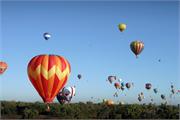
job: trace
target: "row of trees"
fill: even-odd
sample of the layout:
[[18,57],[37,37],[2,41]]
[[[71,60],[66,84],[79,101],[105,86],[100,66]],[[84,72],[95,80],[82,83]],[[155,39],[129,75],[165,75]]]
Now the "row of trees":
[[51,111],[47,112],[46,110],[46,106],[42,103],[38,102],[32,103],[21,102],[9,101],[10,102],[5,101],[1,101],[1,117],[4,118],[37,118],[35,119],[42,118],[54,118],[75,119],[105,119],[134,119],[138,118],[145,119],[160,119],[158,118],[165,119],[179,119],[179,107],[177,106],[171,106],[163,104],[156,106],[158,105],[151,104],[145,105],[133,104],[121,105],[121,104],[109,106],[102,103],[95,104],[91,102],[83,103],[82,102],[78,103],[67,104],[61,105],[57,103],[54,103],[50,105]]

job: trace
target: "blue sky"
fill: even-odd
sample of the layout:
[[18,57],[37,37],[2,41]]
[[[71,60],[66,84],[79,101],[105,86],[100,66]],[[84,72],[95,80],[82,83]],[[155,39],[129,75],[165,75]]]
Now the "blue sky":
[[[144,102],[149,102],[148,97],[149,95],[153,96],[157,103],[161,102],[160,95],[156,95],[151,91],[145,91],[144,84],[148,82],[152,83],[153,87],[158,87],[159,91],[168,97],[170,93],[170,82],[174,83],[176,88],[180,88],[178,73],[178,41],[179,37],[178,30],[178,16],[179,2],[145,2],[141,1],[137,2],[127,1],[119,1],[110,2],[96,1],[92,2],[72,1],[65,2],[61,1],[45,2],[5,2],[5,1],[1,3],[1,22],[2,26],[1,33],[1,52],[2,54],[1,59],[7,62],[9,66],[8,70],[1,76],[1,100],[39,101],[42,101],[38,94],[30,82],[27,75],[27,65],[31,58],[40,54],[55,54],[63,56],[68,59],[71,65],[72,71],[67,85],[76,85],[77,92],[72,102],[85,101],[90,100],[90,97],[112,99],[116,101],[124,101],[130,103],[138,102],[137,99],[137,94],[143,91],[147,97]],[[125,89],[125,93],[119,92],[119,98],[113,98],[113,93],[116,92],[115,88],[106,81],[107,75],[117,75],[125,81],[123,82],[134,82],[135,86],[129,91]],[[144,42],[145,46],[144,50],[137,60],[128,45],[134,40],[140,40]],[[127,23],[127,28],[122,34],[117,27],[119,23]],[[45,41],[42,36],[44,32],[49,32],[53,35],[49,41]],[[77,80],[77,73],[81,73],[83,76],[82,80]],[[169,102],[176,104],[180,97],[177,97]],[[161,58],[161,62],[157,61]],[[126,92],[127,96],[124,95]]]

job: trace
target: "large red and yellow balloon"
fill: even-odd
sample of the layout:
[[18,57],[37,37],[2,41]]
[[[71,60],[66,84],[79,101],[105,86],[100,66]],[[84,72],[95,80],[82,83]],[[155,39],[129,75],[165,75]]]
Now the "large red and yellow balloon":
[[59,91],[63,88],[67,81],[71,70],[69,62],[64,58],[60,56],[56,55],[39,55],[32,58],[28,65],[28,75],[31,82],[41,97],[45,103],[51,103],[56,95],[57,95]]
[[2,61],[0,61],[0,75],[4,73],[6,70],[8,66],[7,63],[6,63]]

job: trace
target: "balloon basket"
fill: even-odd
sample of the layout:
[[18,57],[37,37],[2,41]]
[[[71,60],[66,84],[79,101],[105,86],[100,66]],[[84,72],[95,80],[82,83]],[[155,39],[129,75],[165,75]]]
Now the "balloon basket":
[[46,104],[46,112],[50,112],[50,108],[49,104]]

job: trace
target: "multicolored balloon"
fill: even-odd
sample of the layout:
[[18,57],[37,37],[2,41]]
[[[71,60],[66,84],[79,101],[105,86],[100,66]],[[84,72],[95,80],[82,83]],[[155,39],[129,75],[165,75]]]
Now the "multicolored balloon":
[[63,95],[64,95],[68,98],[69,102],[71,100],[73,96],[75,96],[76,91],[75,86],[70,86],[72,87],[68,86],[70,87],[64,87],[62,90]]
[[130,47],[132,51],[136,56],[136,58],[137,58],[139,54],[143,51],[144,47],[144,43],[140,41],[133,41],[132,43],[131,41]]
[[62,92],[59,92],[56,97],[60,104],[66,104],[64,103],[68,102],[68,100],[66,96],[64,96]]
[[7,63],[2,61],[0,61],[0,75],[4,73],[8,67]]
[[56,55],[39,55],[34,57],[29,61],[28,68],[27,67],[28,76],[31,82],[41,97],[45,103],[51,103],[56,95],[57,95],[59,91],[63,88],[67,81],[71,70],[69,62],[64,58],[60,56]]
[[122,23],[118,25],[119,30],[122,32],[126,29],[126,24]]

